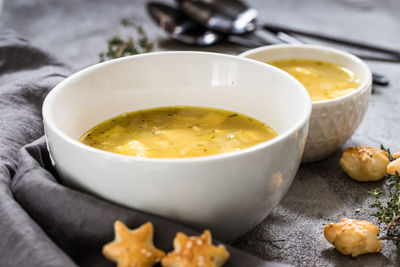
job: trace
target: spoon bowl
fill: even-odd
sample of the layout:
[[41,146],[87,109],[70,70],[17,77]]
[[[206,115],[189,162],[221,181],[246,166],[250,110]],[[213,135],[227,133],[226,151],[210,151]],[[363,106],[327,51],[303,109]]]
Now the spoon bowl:
[[241,1],[233,0],[209,0],[205,1],[191,0],[177,0],[182,10],[197,22],[209,29],[227,34],[242,34],[250,32],[256,29],[254,21],[259,13],[254,9],[249,7]]
[[226,34],[243,34],[254,31],[256,28],[255,20],[258,14],[256,10],[247,6],[246,4],[238,0],[209,0],[205,1],[201,0],[177,0],[180,7],[188,16],[200,24],[209,29]]
[[203,27],[199,24],[188,18],[185,14],[174,8],[160,3],[148,3],[147,7],[149,13],[155,22],[164,30],[169,33],[172,39],[179,41],[186,44],[202,46],[208,46],[216,43],[225,38],[221,33],[217,33],[207,29]]

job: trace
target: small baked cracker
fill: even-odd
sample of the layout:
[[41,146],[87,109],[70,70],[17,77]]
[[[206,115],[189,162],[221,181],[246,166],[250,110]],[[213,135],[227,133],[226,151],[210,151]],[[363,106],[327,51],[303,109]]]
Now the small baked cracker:
[[391,175],[396,175],[396,172],[400,174],[400,150],[399,152],[393,153],[392,157],[396,160],[391,161],[387,166],[387,173]]
[[387,151],[373,147],[367,146],[358,146],[354,147],[349,147],[344,151],[342,156],[340,160],[340,164],[344,171],[353,179],[360,182],[377,181],[383,178],[386,174],[386,169],[389,163],[389,156]]
[[210,231],[206,230],[199,236],[190,237],[182,233],[177,233],[173,244],[175,249],[162,259],[162,266],[167,267],[220,267],[229,259],[229,253],[223,245],[216,246],[212,245],[212,240]]
[[148,222],[133,230],[128,229],[123,223],[117,220],[114,225],[115,236],[115,240],[107,244],[103,248],[103,254],[109,259],[116,262],[118,267],[149,267],[153,266],[157,263],[165,256],[164,252],[154,247],[153,240],[153,233],[154,231],[152,223]]
[[399,158],[400,156],[400,151],[393,153],[392,156],[394,158]]
[[396,175],[396,172],[400,174],[400,158],[396,158],[396,159],[390,162],[387,166],[387,170],[386,170],[388,174],[392,175]]
[[378,227],[369,222],[362,220],[357,220],[344,218],[338,223],[332,223],[325,225],[324,230],[324,235],[328,242],[334,245],[336,249],[340,252],[345,255],[352,255],[352,258],[362,254],[380,252],[382,249],[382,241],[378,237],[380,230]]

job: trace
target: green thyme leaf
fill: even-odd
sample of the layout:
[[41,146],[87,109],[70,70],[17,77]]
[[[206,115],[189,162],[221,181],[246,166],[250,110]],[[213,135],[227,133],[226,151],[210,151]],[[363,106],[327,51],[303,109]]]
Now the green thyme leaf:
[[124,39],[120,35],[116,35],[109,39],[107,45],[107,51],[99,53],[99,58],[100,62],[111,59],[132,55],[150,52],[154,49],[154,42],[150,41],[143,27],[139,26],[136,26],[133,22],[125,18],[120,21],[122,26],[131,30],[131,33],[129,37]]

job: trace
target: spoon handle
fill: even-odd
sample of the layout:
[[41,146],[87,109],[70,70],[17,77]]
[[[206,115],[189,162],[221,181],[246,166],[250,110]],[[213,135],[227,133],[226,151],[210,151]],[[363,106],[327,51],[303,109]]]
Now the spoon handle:
[[227,35],[226,38],[226,40],[234,44],[236,44],[247,47],[252,48],[260,47],[261,46],[267,45],[270,43],[263,42],[257,39],[251,38],[249,37],[251,36],[232,35]]
[[279,32],[283,32],[302,35],[318,39],[337,43],[349,46],[360,48],[392,55],[397,56],[395,57],[400,58],[400,51],[379,46],[365,43],[358,42],[342,38],[329,36],[324,34],[305,31],[295,29],[271,24],[262,24],[261,27],[265,29],[275,33]]
[[379,74],[373,72],[372,75],[373,83],[376,84],[380,85],[385,86],[389,84],[389,80],[386,76]]

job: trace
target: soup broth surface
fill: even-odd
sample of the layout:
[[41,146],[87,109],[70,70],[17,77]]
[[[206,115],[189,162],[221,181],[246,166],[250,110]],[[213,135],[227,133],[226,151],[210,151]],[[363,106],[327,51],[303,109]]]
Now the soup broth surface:
[[279,68],[287,72],[293,76],[303,84],[310,94],[312,101],[318,101],[336,98],[350,93],[357,89],[360,85],[360,81],[356,74],[350,70],[342,66],[332,63],[314,60],[294,59],[288,60],[279,60],[270,62],[268,63]]
[[265,124],[253,118],[234,112],[211,108],[181,106],[177,107],[167,107],[142,110],[123,114],[108,120],[92,128],[78,140],[87,145],[100,149],[121,154],[142,157],[169,158],[198,157],[235,151],[249,147],[274,138],[277,134],[274,130]]

